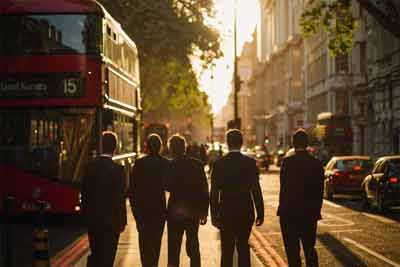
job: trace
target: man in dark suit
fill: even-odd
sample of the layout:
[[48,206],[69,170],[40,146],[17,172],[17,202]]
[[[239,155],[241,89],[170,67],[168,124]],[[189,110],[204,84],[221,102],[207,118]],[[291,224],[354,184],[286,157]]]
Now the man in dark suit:
[[[228,154],[215,162],[211,177],[211,192],[210,196],[211,216],[213,225],[220,229],[221,241],[221,267],[232,267],[233,261],[233,254],[235,246],[238,252],[239,262],[239,267],[250,267],[250,250],[248,242],[252,227],[255,221],[257,226],[261,225],[264,220],[264,206],[262,193],[259,182],[259,172],[255,160],[244,155],[240,151],[243,142],[243,138],[241,133],[238,129],[228,130],[226,137],[229,150]],[[254,205],[258,214],[255,220]]]
[[286,252],[289,264],[289,267],[301,267],[300,248],[300,241],[302,242],[307,266],[312,267],[318,266],[318,257],[315,249],[317,222],[321,217],[320,213],[322,205],[324,171],[322,163],[310,155],[306,149],[308,142],[308,137],[305,131],[301,129],[296,131],[292,138],[293,144],[295,151],[293,155],[285,157],[282,163],[280,174],[280,186],[279,205],[277,214],[280,216],[280,224]]
[[185,155],[186,149],[186,143],[184,138],[178,135],[174,135],[169,140],[169,148],[173,158],[170,163],[165,177],[166,189],[171,193],[168,202],[168,267],[179,267],[180,251],[183,233],[186,232],[186,250],[187,254],[190,258],[190,267],[200,267],[201,263],[198,236],[199,224],[204,225],[207,221],[209,196],[207,180],[202,162],[196,159],[191,158]]
[[123,167],[113,162],[112,157],[117,146],[117,136],[112,132],[103,132],[101,141],[103,154],[96,158],[88,164],[85,175],[82,179],[82,186],[81,190],[82,198],[82,212],[88,228],[89,243],[92,254],[88,257],[88,267],[112,267],[114,262],[120,233],[124,230],[127,220],[126,216],[125,193],[125,178]]
[[162,142],[160,138],[157,134],[152,134],[147,137],[146,147],[148,155],[136,160],[131,173],[130,182],[130,190],[131,194],[130,201],[133,214],[135,218],[139,235],[139,244],[142,267],[157,267],[159,258],[162,238],[166,216],[166,202],[163,181],[165,171],[168,165],[168,160],[160,155],[160,151],[162,146]]

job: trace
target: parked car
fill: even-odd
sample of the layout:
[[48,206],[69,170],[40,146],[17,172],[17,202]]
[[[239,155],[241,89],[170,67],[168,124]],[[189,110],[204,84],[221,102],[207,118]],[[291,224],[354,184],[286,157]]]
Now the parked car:
[[369,175],[367,175],[362,183],[361,187],[364,207],[367,207],[372,204],[372,205],[376,206],[379,212],[384,212],[388,207],[400,205],[400,157],[400,156],[392,156],[382,157],[377,160]]
[[360,188],[363,181],[365,177],[370,171],[373,165],[371,158],[367,156],[353,156],[336,156],[331,158],[331,159],[327,164],[325,169],[324,192],[324,198],[328,199],[332,199],[335,194],[360,194],[361,192]]

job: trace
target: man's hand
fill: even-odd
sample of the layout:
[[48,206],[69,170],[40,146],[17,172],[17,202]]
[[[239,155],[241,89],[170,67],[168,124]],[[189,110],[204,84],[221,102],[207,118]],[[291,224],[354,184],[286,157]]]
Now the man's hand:
[[207,222],[207,216],[200,218],[199,222],[201,226],[202,225],[205,225]]
[[264,220],[264,218],[257,217],[255,222],[256,226],[261,226],[263,224]]

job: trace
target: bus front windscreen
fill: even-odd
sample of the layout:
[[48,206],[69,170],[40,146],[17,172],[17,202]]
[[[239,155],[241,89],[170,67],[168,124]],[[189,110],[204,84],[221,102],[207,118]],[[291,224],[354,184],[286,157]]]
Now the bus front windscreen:
[[4,15],[0,16],[0,55],[19,55],[42,54],[48,55],[53,54],[57,55],[66,54],[99,54],[101,49],[102,35],[102,23],[101,17],[96,15],[74,14],[50,14],[48,15]]
[[71,110],[65,109],[36,109],[34,110],[4,110],[0,111],[0,126],[2,130],[0,133],[0,165],[12,167],[19,171],[56,181],[60,181],[74,184],[79,183],[85,165],[90,156],[90,151],[94,142],[94,133],[93,129],[95,114],[94,110],[84,109],[75,109]]

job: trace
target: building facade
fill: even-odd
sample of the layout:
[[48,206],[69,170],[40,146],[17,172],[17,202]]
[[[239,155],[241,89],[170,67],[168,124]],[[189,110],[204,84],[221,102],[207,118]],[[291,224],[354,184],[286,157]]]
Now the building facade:
[[263,132],[265,136],[269,139],[271,148],[273,150],[289,148],[290,142],[290,137],[295,128],[304,126],[304,91],[303,72],[302,68],[303,64],[303,53],[304,45],[300,33],[299,20],[302,8],[302,0],[262,0],[260,3],[261,11],[260,22],[257,33],[257,57],[262,66],[262,70],[254,78],[253,84],[260,89],[256,91],[263,91],[262,97],[264,104],[255,114],[256,128],[257,133]]
[[[399,154],[400,118],[400,41],[388,32],[371,16],[365,11],[358,6],[357,1],[354,1],[354,13],[360,18],[361,24],[360,30],[356,37],[356,44],[352,52],[352,57],[355,62],[359,62],[359,66],[354,70],[360,77],[356,77],[352,94],[353,103],[353,107],[354,152],[360,154],[367,154],[376,157],[384,155]],[[397,8],[400,8],[400,3],[396,1]]]

